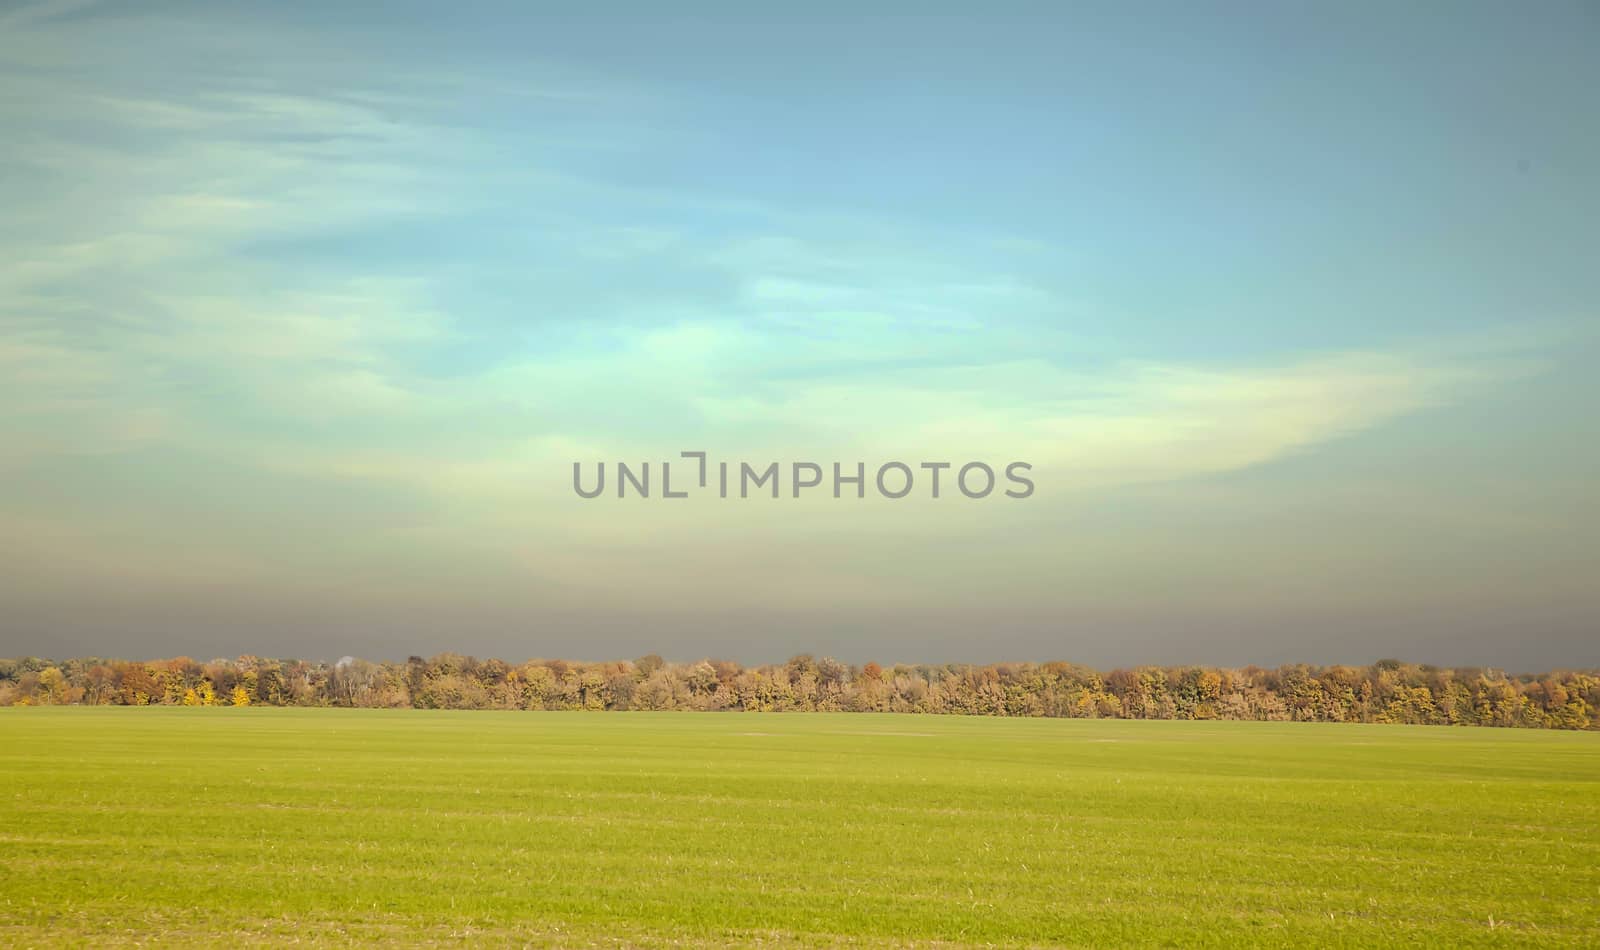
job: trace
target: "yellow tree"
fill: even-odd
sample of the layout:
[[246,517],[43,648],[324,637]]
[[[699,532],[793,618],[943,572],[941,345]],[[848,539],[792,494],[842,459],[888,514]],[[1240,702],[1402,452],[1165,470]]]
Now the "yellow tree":
[[57,704],[64,701],[66,689],[65,677],[60,669],[54,666],[50,666],[39,672],[38,685],[43,694],[43,701],[48,704]]
[[250,705],[250,700],[248,692],[242,684],[234,687],[231,696],[231,702],[234,707],[244,707]]

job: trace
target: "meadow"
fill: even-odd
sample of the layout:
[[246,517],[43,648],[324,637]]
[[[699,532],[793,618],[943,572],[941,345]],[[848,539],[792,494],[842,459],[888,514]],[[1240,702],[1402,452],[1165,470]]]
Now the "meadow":
[[675,946],[1574,946],[1600,946],[1600,734],[1347,724],[1024,719],[866,714],[528,713],[259,708],[58,708],[0,709],[0,945],[256,942]]

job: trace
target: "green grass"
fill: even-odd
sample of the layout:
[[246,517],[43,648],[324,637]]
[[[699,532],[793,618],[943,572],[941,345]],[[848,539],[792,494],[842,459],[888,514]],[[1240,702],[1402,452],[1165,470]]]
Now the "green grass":
[[596,945],[955,945],[1600,946],[1600,735],[1527,731],[1343,725],[1030,720],[834,714],[589,714],[330,710],[0,709],[0,944],[261,941]]

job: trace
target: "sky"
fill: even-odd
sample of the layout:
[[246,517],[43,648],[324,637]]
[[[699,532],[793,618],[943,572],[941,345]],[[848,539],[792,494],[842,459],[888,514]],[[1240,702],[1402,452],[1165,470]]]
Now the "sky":
[[[1532,670],[1600,664],[1600,9],[1591,3],[1082,3],[1021,5],[75,2],[0,5],[0,655],[373,657],[456,652],[507,657],[781,660],[802,651],[856,662],[1365,663],[1380,658]],[[685,451],[782,470],[782,498],[660,497],[660,463],[671,460],[675,489],[693,479]],[[875,466],[896,459],[915,470],[915,491],[900,499],[788,491],[791,462]],[[920,461],[1029,463],[1029,497],[929,495]],[[571,475],[621,461],[653,468],[652,497],[578,497]]]

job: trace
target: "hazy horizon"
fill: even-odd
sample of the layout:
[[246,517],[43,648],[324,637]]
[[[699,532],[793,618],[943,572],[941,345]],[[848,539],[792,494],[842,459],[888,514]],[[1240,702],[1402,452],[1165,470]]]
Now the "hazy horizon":
[[[0,590],[0,656],[475,656],[780,660],[802,651],[858,663],[1066,660],[1092,666],[1408,662],[1521,670],[1600,666],[1600,332],[1600,14],[1592,3],[985,5],[980,12],[896,16],[830,3],[780,13],[727,4],[653,5],[197,3],[0,3]],[[674,461],[687,449],[730,461],[867,463],[868,498],[729,498],[578,498],[571,465]],[[1033,496],[874,498],[872,468],[886,460],[1032,464]]]

